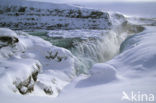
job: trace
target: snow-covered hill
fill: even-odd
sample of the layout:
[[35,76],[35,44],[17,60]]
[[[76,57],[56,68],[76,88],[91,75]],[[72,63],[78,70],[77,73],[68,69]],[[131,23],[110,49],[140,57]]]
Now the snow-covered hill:
[[21,94],[26,94],[30,93],[34,91],[32,95],[44,95],[48,94],[53,96],[57,96],[61,89],[71,81],[76,75],[74,65],[75,62],[74,57],[71,53],[71,52],[65,49],[53,46],[48,42],[38,37],[31,36],[23,32],[18,31],[17,33],[9,29],[4,28],[0,28],[0,75],[1,87],[4,91],[20,93]]
[[26,29],[30,30],[35,29],[44,29],[48,30],[59,29],[110,29],[111,27],[111,23],[109,15],[107,12],[104,12],[96,10],[78,7],[70,5],[62,4],[46,3],[40,2],[36,2],[17,0],[0,0],[0,27],[8,27],[14,29]]

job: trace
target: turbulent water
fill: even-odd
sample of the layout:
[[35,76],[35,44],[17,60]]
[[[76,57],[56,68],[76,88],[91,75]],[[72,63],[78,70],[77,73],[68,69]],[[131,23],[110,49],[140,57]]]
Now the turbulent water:
[[114,29],[110,30],[53,30],[49,31],[43,30],[45,31],[27,32],[32,35],[38,36],[46,40],[51,42],[52,44],[56,46],[65,48],[71,51],[73,55],[74,55],[77,62],[75,65],[77,75],[83,73],[88,73],[88,70],[96,63],[102,63],[107,61],[111,59],[115,56],[120,53],[120,46],[123,41],[128,37],[135,34],[136,33],[143,31],[144,28],[141,26],[128,23],[122,23],[124,24],[115,27]]

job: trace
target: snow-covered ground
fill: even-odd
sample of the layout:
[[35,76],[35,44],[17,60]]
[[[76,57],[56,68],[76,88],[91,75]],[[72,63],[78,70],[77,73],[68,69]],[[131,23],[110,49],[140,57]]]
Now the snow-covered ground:
[[[104,30],[99,30],[100,28],[93,30],[89,30],[84,27],[67,30],[57,30],[42,30],[38,29],[34,31],[30,30],[25,30],[26,32],[19,30],[13,30],[6,28],[0,28],[0,100],[4,103],[35,103],[33,102],[42,103],[107,103],[155,103],[156,101],[156,69],[156,40],[155,42],[156,34],[156,19],[145,18],[125,17],[124,15],[117,13],[109,13],[109,19],[103,19],[101,23],[111,22],[111,26],[105,25],[108,28]],[[63,9],[79,9],[75,7],[63,4],[53,4],[43,3],[42,6],[43,11],[53,5],[52,9],[56,8]],[[32,7],[30,2],[20,2],[16,4],[12,1],[9,7],[12,5],[21,6],[21,3],[25,6]],[[83,11],[95,11],[91,9],[80,8]],[[75,19],[72,21],[79,25],[79,21]],[[5,1],[3,0],[4,5],[8,4],[9,0]],[[33,7],[41,8],[34,2],[31,3],[37,6]],[[1,18],[6,14],[0,14]],[[0,20],[7,20],[8,20],[4,18]],[[7,16],[14,19],[14,17]],[[90,19],[94,21],[94,18]],[[21,30],[24,30],[23,26]]]
[[[24,94],[31,92],[34,90],[34,94],[40,95],[49,94],[53,94],[53,96],[57,96],[60,90],[75,76],[74,63],[74,58],[71,53],[67,50],[62,48],[56,47],[52,45],[48,42],[41,39],[37,37],[31,36],[25,33],[18,31],[17,35],[14,31],[12,31],[8,29],[2,28],[0,29],[1,35],[0,37],[1,43],[0,55],[1,59],[0,61],[1,65],[1,72],[0,70],[1,78],[1,82],[3,83],[1,86],[2,90],[6,90],[19,93]],[[16,42],[12,41],[16,38]]]
[[[44,102],[48,103],[52,102],[57,103],[68,103],[72,102],[77,103],[93,103],[97,102],[100,103],[107,102],[112,103],[116,102],[121,103],[131,103],[131,101],[125,100],[121,101],[123,91],[130,95],[132,91],[138,95],[145,94],[145,92],[148,96],[151,94],[156,96],[156,90],[155,86],[156,81],[155,60],[156,51],[155,44],[156,46],[155,38],[156,34],[155,27],[148,26],[143,32],[136,34],[125,40],[122,44],[120,48],[120,54],[108,62],[95,64],[91,69],[88,75],[82,74],[77,77],[71,82],[67,74],[71,72],[70,67],[72,68],[72,66],[66,64],[73,64],[70,60],[72,54],[67,50],[62,49],[57,47],[57,48],[37,37],[29,36],[25,34],[20,34],[18,38],[19,40],[23,40],[23,45],[25,44],[25,52],[14,55],[13,57],[2,52],[1,51],[1,55],[6,54],[4,59],[2,59],[1,64],[1,92],[1,100],[5,103],[14,102],[18,103],[25,102],[37,102],[41,103]],[[50,63],[47,61],[43,52],[50,48],[55,51],[56,50],[69,55],[68,59],[60,62],[56,59],[51,59]],[[24,80],[28,79],[26,77],[31,78],[31,80],[34,84],[34,90],[25,96],[19,95],[17,87],[18,83],[21,83],[22,87],[21,89],[24,93],[27,89],[24,83],[28,83]],[[41,62],[43,66],[43,70],[38,74],[37,81],[33,81],[32,70],[39,70],[35,66],[34,62],[29,58],[33,59],[37,59]],[[68,84],[63,90],[57,98],[51,98],[59,93],[54,90],[60,89]],[[44,88],[48,89],[47,94],[50,93],[49,90],[51,87],[55,95],[49,96],[44,92]],[[14,33],[11,35],[3,34],[5,35],[13,37],[15,32],[9,32],[11,31],[2,29],[0,30],[10,33]],[[151,101],[150,102],[148,98],[146,103],[153,103],[156,101]],[[36,62],[37,67],[40,67],[41,63]],[[137,97],[136,102],[138,101],[140,97]],[[24,43],[28,40],[29,43]],[[38,51],[34,48],[38,48],[39,52]],[[66,70],[65,67],[69,67]],[[2,47],[5,48],[10,48],[8,47]],[[16,93],[18,94],[14,94],[13,91]],[[144,101],[147,99],[145,98]]]

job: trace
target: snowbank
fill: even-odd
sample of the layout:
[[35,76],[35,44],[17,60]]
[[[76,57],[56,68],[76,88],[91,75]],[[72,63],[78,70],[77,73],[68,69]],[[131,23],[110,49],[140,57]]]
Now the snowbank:
[[[151,72],[155,71],[155,66],[156,66],[154,62],[156,59],[155,57],[156,53],[155,45],[156,45],[155,39],[156,35],[156,30],[155,32],[154,27],[146,27],[145,31],[142,32],[128,38],[122,43],[120,50],[121,54],[112,60],[107,63],[110,64],[114,66],[117,70],[121,71],[125,71],[123,75],[127,75],[130,73],[131,76],[133,76],[146,75],[143,73]],[[138,73],[131,74],[132,70],[134,72],[138,72]],[[139,72],[142,72],[141,75]]]
[[[111,60],[105,63],[101,64],[95,64],[91,70],[91,76],[85,80],[83,81],[87,82],[91,82],[91,84],[97,83],[100,81],[99,85],[100,84],[105,83],[116,79],[119,77],[116,75],[120,75],[119,78],[122,76],[125,78],[133,78],[145,76],[149,76],[155,75],[156,72],[155,71],[156,63],[155,65],[156,55],[156,50],[155,46],[156,44],[155,40],[156,36],[156,32],[154,29],[154,27],[146,27],[146,29],[142,32],[132,36],[128,38],[121,44],[120,50],[121,54],[117,56]],[[89,85],[89,83],[86,84]],[[152,75],[150,74],[153,73]],[[84,84],[86,83],[81,83]],[[82,82],[81,80],[80,82]]]
[[[48,95],[57,96],[62,88],[66,85],[76,76],[74,68],[74,56],[68,50],[50,45],[52,44],[40,38],[32,36],[20,31],[15,32],[9,29],[4,28],[0,28],[0,38],[1,43],[0,54],[1,59],[0,61],[1,65],[0,76],[1,76],[0,80],[3,84],[1,85],[5,92],[7,91],[11,92],[11,91],[22,94],[26,94],[31,93],[31,95]],[[9,39],[5,39],[1,37],[11,38]],[[16,39],[16,42],[13,42],[14,39]],[[43,68],[42,70],[40,69]]]
[[90,71],[90,77],[89,77],[86,79],[79,82],[79,83],[75,86],[79,88],[91,86],[95,86],[97,85],[109,83],[113,81],[117,80],[116,70],[112,67],[110,65],[99,63],[98,65],[98,63],[94,65]]

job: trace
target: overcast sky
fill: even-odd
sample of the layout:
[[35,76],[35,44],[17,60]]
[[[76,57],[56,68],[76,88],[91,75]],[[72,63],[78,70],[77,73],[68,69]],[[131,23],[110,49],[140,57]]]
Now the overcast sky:
[[152,1],[156,2],[156,0],[29,0],[32,1],[37,1],[50,2],[63,2],[61,3],[74,2],[72,3],[76,2],[78,3],[81,2],[148,2]]

